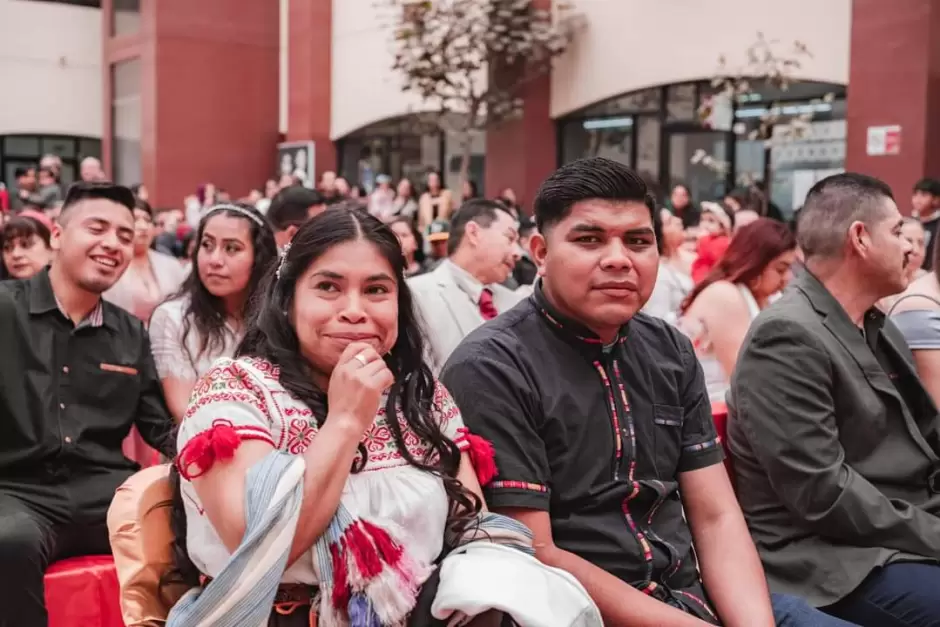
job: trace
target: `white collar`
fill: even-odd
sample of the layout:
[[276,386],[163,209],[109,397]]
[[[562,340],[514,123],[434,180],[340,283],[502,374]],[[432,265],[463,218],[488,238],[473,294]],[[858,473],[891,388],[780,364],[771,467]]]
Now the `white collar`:
[[470,298],[473,303],[479,303],[480,298],[483,290],[486,286],[470,273],[448,259],[443,262],[450,273],[458,287]]

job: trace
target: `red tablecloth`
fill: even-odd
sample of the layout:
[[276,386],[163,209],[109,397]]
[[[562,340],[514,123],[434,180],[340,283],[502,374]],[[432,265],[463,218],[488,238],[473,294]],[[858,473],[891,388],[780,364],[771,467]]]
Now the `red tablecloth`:
[[90,556],[67,559],[51,565],[45,575],[45,596],[49,619],[48,627],[124,627],[120,609],[119,586],[112,556]]

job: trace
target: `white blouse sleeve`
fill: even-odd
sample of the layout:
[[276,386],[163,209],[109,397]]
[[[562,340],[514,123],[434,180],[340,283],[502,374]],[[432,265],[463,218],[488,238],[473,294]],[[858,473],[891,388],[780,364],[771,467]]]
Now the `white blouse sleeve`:
[[195,381],[198,377],[198,373],[188,357],[184,345],[182,334],[182,316],[184,309],[175,302],[168,302],[156,308],[150,320],[149,333],[151,341],[151,348],[160,380],[171,377]]
[[432,411],[437,419],[443,434],[449,439],[455,442],[461,451],[466,451],[469,447],[466,437],[466,429],[460,411],[447,388],[439,381],[435,381],[435,392],[432,407]]

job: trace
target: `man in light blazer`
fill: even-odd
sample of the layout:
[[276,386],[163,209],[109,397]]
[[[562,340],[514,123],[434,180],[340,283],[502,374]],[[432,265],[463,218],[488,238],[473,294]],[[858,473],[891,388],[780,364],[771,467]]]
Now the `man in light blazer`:
[[914,369],[913,357],[898,329],[875,306],[876,301],[905,289],[911,245],[901,234],[902,217],[887,184],[867,176],[848,173],[825,178],[811,189],[799,217],[798,239],[805,256],[805,270],[784,296],[755,319],[740,353],[732,379],[728,438],[736,476],[737,494],[773,592],[799,595],[829,614],[864,627],[926,627],[940,624],[940,415]]
[[436,374],[463,338],[486,321],[511,308],[526,296],[524,292],[515,292],[501,285],[511,273],[520,255],[518,243],[518,231],[515,219],[496,202],[484,199],[473,199],[463,204],[451,220],[448,244],[448,257],[431,272],[408,280],[429,346],[429,364]]

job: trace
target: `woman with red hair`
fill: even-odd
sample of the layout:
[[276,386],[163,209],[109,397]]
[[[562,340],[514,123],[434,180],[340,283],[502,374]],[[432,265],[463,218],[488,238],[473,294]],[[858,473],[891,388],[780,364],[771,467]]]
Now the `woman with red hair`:
[[771,298],[785,287],[791,278],[791,266],[796,259],[796,239],[785,224],[766,218],[761,218],[743,227],[733,239],[725,253],[704,279],[697,284],[682,305],[679,326],[692,339],[704,372],[709,396],[712,401],[723,401],[733,372],[737,356],[751,322],[768,303]]

